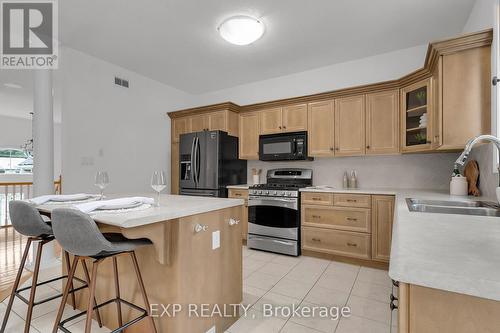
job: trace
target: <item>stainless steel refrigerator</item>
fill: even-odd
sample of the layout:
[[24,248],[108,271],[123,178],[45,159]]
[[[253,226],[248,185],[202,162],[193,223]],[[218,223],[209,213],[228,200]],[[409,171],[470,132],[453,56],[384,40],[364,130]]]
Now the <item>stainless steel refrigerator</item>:
[[247,165],[246,160],[238,160],[238,138],[229,135],[225,132],[221,131],[203,131],[201,132],[182,134],[180,137],[179,157],[180,165],[180,194],[185,195],[219,197],[227,197],[226,185],[243,184],[247,184]]

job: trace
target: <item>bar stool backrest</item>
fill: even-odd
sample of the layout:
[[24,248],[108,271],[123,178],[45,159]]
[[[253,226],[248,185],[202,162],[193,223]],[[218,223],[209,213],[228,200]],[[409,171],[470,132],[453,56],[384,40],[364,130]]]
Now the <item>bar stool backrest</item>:
[[11,222],[15,230],[19,233],[26,236],[38,237],[44,235],[52,235],[52,229],[49,224],[46,223],[34,205],[24,201],[15,200],[10,202],[9,203],[9,213]]
[[93,219],[87,214],[75,209],[61,208],[52,210],[52,224],[54,235],[61,246],[64,250],[74,255],[83,256],[94,256],[100,253],[113,250],[113,245],[102,235]]

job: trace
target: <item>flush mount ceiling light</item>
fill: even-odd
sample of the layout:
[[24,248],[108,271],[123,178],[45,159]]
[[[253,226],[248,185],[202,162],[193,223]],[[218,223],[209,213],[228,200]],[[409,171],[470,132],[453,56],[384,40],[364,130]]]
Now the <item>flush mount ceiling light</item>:
[[265,28],[263,23],[259,20],[255,18],[248,16],[240,15],[238,16],[234,16],[227,19],[219,25],[218,30],[222,38],[231,43],[237,45],[247,45],[252,43],[261,38],[264,32]]

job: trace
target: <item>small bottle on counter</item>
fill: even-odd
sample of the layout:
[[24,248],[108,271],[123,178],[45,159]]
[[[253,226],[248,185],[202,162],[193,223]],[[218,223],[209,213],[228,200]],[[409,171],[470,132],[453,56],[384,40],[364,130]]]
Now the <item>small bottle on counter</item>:
[[343,177],[343,188],[345,189],[349,188],[349,179],[347,171],[345,171]]
[[351,172],[350,182],[349,183],[349,187],[354,189],[357,188],[357,179],[356,172],[357,171],[353,170]]

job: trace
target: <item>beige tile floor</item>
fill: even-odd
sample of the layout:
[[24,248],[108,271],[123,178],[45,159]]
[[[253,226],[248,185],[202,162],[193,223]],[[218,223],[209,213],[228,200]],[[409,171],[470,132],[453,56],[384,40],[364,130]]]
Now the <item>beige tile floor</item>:
[[[271,333],[275,332],[290,333],[391,333],[391,312],[389,308],[389,297],[391,290],[391,281],[386,271],[309,257],[291,257],[252,250],[243,247],[243,304],[251,306],[246,316],[242,316],[226,333]],[[347,306],[351,308],[351,317],[334,320],[318,316],[310,318],[288,317],[264,317],[262,304],[310,306]],[[396,323],[392,328],[392,332],[396,331]]]
[[[391,281],[386,271],[309,257],[290,257],[243,248],[243,304],[250,306],[247,316],[241,318],[225,332],[228,333],[271,333],[275,332],[290,333],[391,333],[391,313],[389,309],[389,296],[391,288]],[[336,321],[318,316],[310,318],[287,317],[280,315],[276,317],[263,317],[263,304],[284,305],[295,305],[300,307],[327,306],[350,306],[352,315],[348,318],[342,318]],[[34,309],[31,333],[47,333],[51,332],[60,298]],[[8,324],[6,333],[15,333],[23,331],[26,306],[16,299]],[[59,284],[51,284],[40,288],[37,293],[37,298],[59,293]],[[84,317],[68,326],[70,331],[77,333],[84,331]],[[61,268],[41,272],[41,280],[57,275]],[[94,321],[92,333],[110,332],[105,328],[99,328]],[[0,320],[3,318],[8,299],[0,304]],[[64,317],[69,317],[76,312],[67,305]],[[396,332],[396,327],[392,326],[392,332]],[[27,280],[26,285],[32,283]]]

